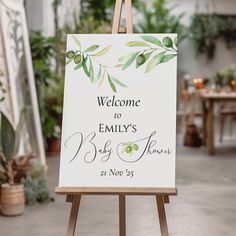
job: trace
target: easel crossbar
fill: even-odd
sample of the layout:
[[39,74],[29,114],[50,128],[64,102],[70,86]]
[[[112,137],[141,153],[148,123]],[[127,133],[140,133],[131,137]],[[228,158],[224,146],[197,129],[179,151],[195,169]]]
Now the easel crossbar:
[[166,195],[170,196],[177,195],[177,189],[175,188],[121,188],[111,187],[107,188],[97,187],[84,187],[80,188],[76,187],[56,187],[55,190],[56,193],[62,195],[117,195],[121,194],[130,195]]

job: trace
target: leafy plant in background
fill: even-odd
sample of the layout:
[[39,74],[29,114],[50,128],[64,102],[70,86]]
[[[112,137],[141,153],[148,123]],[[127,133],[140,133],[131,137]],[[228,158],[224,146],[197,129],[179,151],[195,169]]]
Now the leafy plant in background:
[[[113,0],[82,0],[80,1],[81,11],[81,19],[85,19],[92,16],[94,20],[95,19],[98,22],[108,21],[111,22],[112,18],[112,9],[114,9],[115,5],[115,1]],[[138,7],[140,0],[133,0],[132,3],[134,7]]]
[[20,178],[26,174],[31,167],[30,161],[32,156],[26,155],[18,158],[18,153],[20,140],[24,117],[22,112],[21,115],[20,120],[18,124],[16,129],[14,129],[11,123],[5,115],[0,111],[0,178],[1,182],[6,182],[10,184],[10,185],[14,185],[15,183],[19,183]]
[[6,89],[1,79],[2,75],[3,77],[3,73],[0,68],[0,102],[4,101],[5,97]]
[[81,19],[84,19],[91,16],[99,22],[100,21],[107,21],[111,20],[109,14],[108,10],[114,3],[114,1],[110,0],[82,0],[80,1],[81,11]]
[[134,30],[140,33],[177,33],[178,35],[178,40],[179,44],[183,39],[185,39],[187,35],[187,31],[185,26],[181,23],[181,21],[184,15],[184,13],[178,15],[174,14],[172,14],[173,8],[168,8],[166,5],[166,1],[164,0],[153,0],[151,5],[148,4],[144,1],[140,2],[140,5],[139,10],[143,18]]
[[[73,38],[77,44],[79,48],[78,50],[69,50],[66,54],[67,60],[66,64],[70,64],[72,61],[74,64],[74,70],[84,69],[83,70],[84,72],[93,84],[99,82],[99,88],[103,83],[105,79],[107,79],[111,88],[115,93],[117,90],[116,86],[126,87],[126,85],[124,84],[109,73],[108,68],[108,66],[104,65],[99,62],[98,62],[97,58],[103,56],[109,51],[111,47],[110,45],[106,47],[101,49],[99,45],[93,45],[84,50],[82,50],[80,41],[74,35]],[[95,75],[95,63],[98,68],[98,71]]]
[[56,57],[57,46],[59,43],[57,37],[44,37],[40,32],[35,32],[31,34],[31,47],[33,62],[34,70],[36,81],[39,103],[41,119],[43,129],[43,133],[45,138],[58,138],[60,135],[60,129],[57,128],[59,127],[61,122],[62,110],[63,90],[64,82],[58,71],[57,73],[53,65],[54,60]]
[[44,170],[41,168],[37,168],[35,169],[34,169],[25,177],[21,179],[21,182],[24,186],[25,194],[25,200],[27,205],[33,205],[37,203],[49,203],[49,202],[54,200],[50,195],[47,185]]
[[169,61],[173,58],[177,56],[177,38],[173,39],[169,37],[165,37],[162,41],[153,36],[147,35],[143,35],[140,37],[144,40],[142,41],[132,41],[127,43],[127,46],[132,47],[144,47],[144,49],[137,51],[122,57],[118,60],[123,64],[116,65],[123,68],[121,69],[124,70],[134,63],[136,64],[136,68],[138,68],[142,66],[143,65],[147,64],[146,67],[145,73],[148,73],[158,65],[162,63],[165,63]]
[[195,15],[192,19],[190,28],[191,34],[191,38],[193,39],[197,54],[205,54],[208,59],[213,59],[215,55],[216,45],[218,39],[222,37],[225,41],[227,48],[231,48],[235,45],[236,39],[236,16],[230,16],[218,15],[214,14],[212,15]]
[[226,86],[230,86],[232,81],[236,79],[236,72],[235,68],[231,67],[227,67],[217,72],[214,79],[215,81],[216,86],[222,87]]

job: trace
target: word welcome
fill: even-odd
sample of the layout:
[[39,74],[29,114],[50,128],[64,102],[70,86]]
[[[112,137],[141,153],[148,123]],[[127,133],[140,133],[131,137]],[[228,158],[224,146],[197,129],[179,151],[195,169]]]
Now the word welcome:
[[122,99],[123,100],[117,99],[116,98],[114,94],[111,99],[108,96],[104,97],[105,96],[99,97],[97,97],[98,103],[99,106],[116,107],[139,107],[140,105],[140,100],[136,100],[130,99],[126,100]]

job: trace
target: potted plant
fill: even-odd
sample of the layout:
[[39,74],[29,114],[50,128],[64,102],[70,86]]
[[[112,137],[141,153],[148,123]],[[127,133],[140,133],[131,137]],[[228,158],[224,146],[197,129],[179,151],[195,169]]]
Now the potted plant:
[[22,214],[24,212],[25,200],[24,193],[24,189],[23,185],[19,183],[22,176],[26,171],[30,169],[30,162],[31,156],[18,157],[18,152],[20,140],[20,134],[23,120],[22,116],[18,124],[16,129],[14,129],[11,123],[5,115],[0,111],[0,179],[3,183],[1,186],[1,211],[3,215],[10,216],[14,216]]
[[56,76],[56,77],[53,81],[52,79],[50,86],[48,86],[45,92],[45,105],[44,107],[42,119],[43,123],[43,133],[45,138],[46,144],[46,150],[47,154],[53,156],[58,155],[60,147],[61,124],[62,122],[62,113],[63,93],[64,83],[62,78],[58,76]]
[[236,73],[235,68],[231,67],[224,67],[226,68],[222,69],[216,73],[215,78],[215,83],[217,87],[221,88],[225,86],[231,87],[231,88],[234,92],[234,88],[233,87],[236,76],[235,75]]

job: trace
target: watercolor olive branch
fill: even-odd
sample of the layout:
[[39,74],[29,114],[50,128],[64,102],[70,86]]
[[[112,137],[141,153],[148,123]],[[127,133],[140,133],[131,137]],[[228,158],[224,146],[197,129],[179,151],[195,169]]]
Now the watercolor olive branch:
[[[109,67],[100,63],[96,58],[99,57],[103,56],[110,50],[111,46],[111,45],[108,46],[102,49],[101,50],[99,45],[93,45],[84,50],[82,50],[81,44],[79,40],[74,36],[72,36],[74,40],[79,47],[79,50],[68,50],[66,53],[66,65],[73,63],[75,64],[74,70],[76,70],[83,69],[84,73],[85,73],[92,83],[96,83],[100,80],[98,87],[100,87],[103,83],[106,78],[113,92],[117,92],[117,86],[126,87],[126,85],[109,73],[108,69]],[[97,66],[98,70],[95,74],[95,69]]]
[[[147,64],[146,66],[145,73],[148,73],[158,65],[162,63],[165,63],[169,61],[173,58],[177,56],[177,38],[172,39],[169,37],[165,37],[162,41],[153,36],[147,35],[142,35],[141,38],[144,41],[131,41],[126,44],[127,46],[132,47],[145,47],[145,49],[137,51],[121,57],[119,60],[120,64],[115,65],[115,67],[121,67],[123,71],[124,70],[126,69],[134,63],[136,64],[136,68],[138,68],[145,64]],[[157,46],[155,47],[151,46],[153,45]]]

